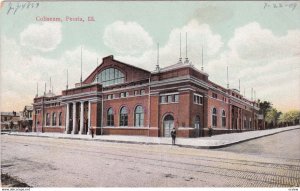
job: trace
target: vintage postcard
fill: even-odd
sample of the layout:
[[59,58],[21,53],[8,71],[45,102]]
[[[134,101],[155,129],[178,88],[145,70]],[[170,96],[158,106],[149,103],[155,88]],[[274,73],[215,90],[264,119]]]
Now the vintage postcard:
[[14,187],[20,187],[24,190],[70,188],[161,188],[169,187],[211,189],[215,187],[228,189],[233,187],[242,188],[248,187],[257,189],[281,187],[285,190],[299,190],[300,181],[300,1],[93,1],[35,1],[1,1],[0,66],[1,156],[1,178],[2,190],[10,190]]

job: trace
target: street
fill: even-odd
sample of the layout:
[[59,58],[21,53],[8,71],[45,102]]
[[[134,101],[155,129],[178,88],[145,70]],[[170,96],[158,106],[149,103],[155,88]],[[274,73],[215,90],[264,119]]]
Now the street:
[[300,186],[300,156],[299,141],[300,130],[298,129],[250,141],[229,147],[215,150],[196,149],[167,145],[153,145],[131,144],[63,139],[17,136],[1,135],[1,164],[2,172],[16,178],[32,187],[285,187]]

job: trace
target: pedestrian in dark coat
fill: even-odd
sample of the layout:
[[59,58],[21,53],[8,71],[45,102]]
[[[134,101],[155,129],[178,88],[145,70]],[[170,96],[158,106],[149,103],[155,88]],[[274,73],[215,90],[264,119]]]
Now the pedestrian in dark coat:
[[90,127],[92,138],[94,138],[94,129],[91,127]]
[[172,145],[175,145],[176,134],[176,130],[174,127],[171,132],[172,141]]

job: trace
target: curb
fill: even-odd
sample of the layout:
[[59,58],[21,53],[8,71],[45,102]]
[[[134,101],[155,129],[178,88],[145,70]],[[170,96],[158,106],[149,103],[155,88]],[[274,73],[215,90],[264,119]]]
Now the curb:
[[[72,137],[55,137],[49,136],[29,135],[11,134],[7,134],[7,135],[18,136],[27,136],[44,138],[63,139],[77,140],[90,141],[109,142],[117,143],[136,144],[155,145],[171,145],[173,144],[163,143],[143,142],[126,141],[122,140],[113,140],[93,139],[82,138]],[[217,149],[231,146],[237,144],[249,141],[256,139],[273,135],[284,132],[293,130],[300,129],[300,127],[297,127],[293,129],[284,130],[277,132],[272,133],[265,135],[254,137],[247,139],[242,140],[226,144],[211,146],[200,146],[192,145],[176,144],[175,146],[183,147],[186,148],[205,149]]]

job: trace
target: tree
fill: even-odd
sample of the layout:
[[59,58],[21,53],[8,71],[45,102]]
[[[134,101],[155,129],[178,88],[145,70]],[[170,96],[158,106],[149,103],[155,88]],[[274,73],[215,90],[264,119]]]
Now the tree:
[[272,107],[272,103],[267,101],[260,102],[260,100],[258,100],[259,104],[259,109],[260,107],[259,113],[263,115],[264,119],[267,113]]
[[265,117],[265,121],[269,124],[270,127],[274,127],[277,126],[279,117],[282,113],[277,111],[276,109],[272,107],[272,108],[268,110]]
[[300,111],[294,110],[290,110],[292,111],[289,111],[281,115],[279,119],[279,122],[287,125],[294,125],[299,123],[300,117]]

